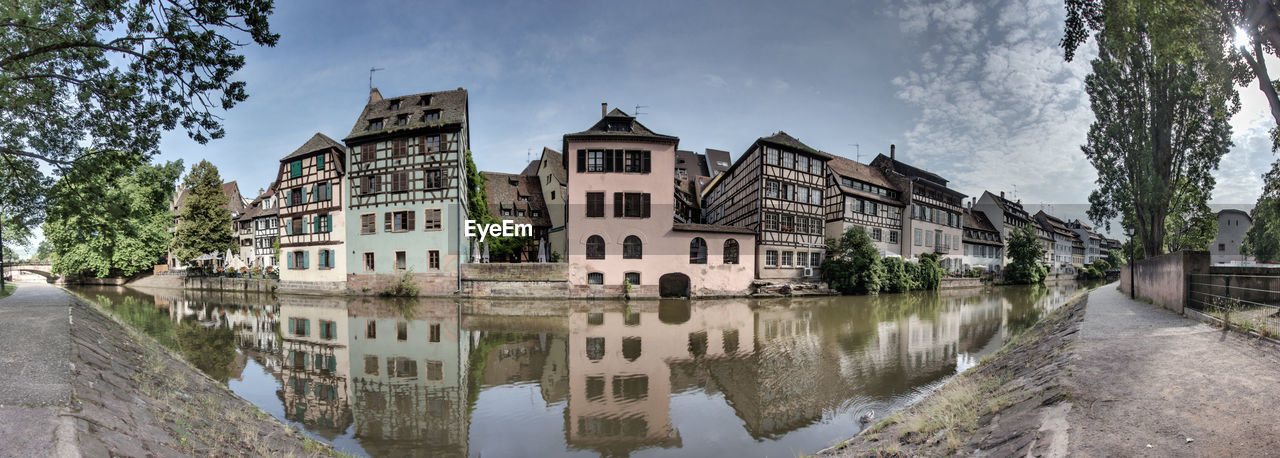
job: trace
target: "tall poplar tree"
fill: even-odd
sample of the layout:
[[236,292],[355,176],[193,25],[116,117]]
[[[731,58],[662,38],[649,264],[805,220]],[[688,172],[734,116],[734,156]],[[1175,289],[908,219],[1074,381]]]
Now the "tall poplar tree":
[[1110,220],[1119,216],[1132,225],[1146,257],[1165,253],[1169,219],[1176,206],[1188,209],[1200,208],[1208,199],[1215,184],[1211,174],[1232,144],[1229,118],[1240,109],[1234,83],[1244,78],[1248,71],[1225,57],[1231,48],[1209,18],[1217,14],[1208,4],[1167,0],[1116,0],[1106,2],[1102,10],[1098,57],[1092,61],[1093,73],[1085,81],[1095,119],[1082,150],[1098,172],[1097,189],[1090,194],[1090,219],[1110,225]]
[[179,221],[171,243],[171,250],[180,262],[187,263],[202,255],[210,253],[222,253],[236,247],[231,224],[231,214],[227,208],[228,200],[222,189],[222,180],[216,167],[206,160],[202,160],[192,168],[184,179],[183,184],[185,195],[182,205],[179,209]]

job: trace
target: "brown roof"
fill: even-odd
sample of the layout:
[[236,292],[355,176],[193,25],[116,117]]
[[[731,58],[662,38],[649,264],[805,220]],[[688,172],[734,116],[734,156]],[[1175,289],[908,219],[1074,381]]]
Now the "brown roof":
[[[728,151],[719,150],[707,148],[705,151],[705,155],[709,172],[713,176],[728,170],[732,164],[731,155]],[[722,161],[725,165],[719,165]]]
[[701,176],[709,176],[706,162],[706,158],[692,151],[682,150],[675,151],[675,168],[684,168],[690,177]]
[[286,162],[329,148],[334,148],[341,152],[345,151],[343,145],[322,133],[316,133],[310,138],[304,144],[291,153],[280,160],[281,163]]
[[752,229],[741,227],[720,225],[700,224],[673,224],[673,231],[700,232],[733,233],[754,235],[755,233]]
[[[518,224],[530,224],[541,227],[550,227],[551,223],[537,175],[522,175],[493,172],[480,172],[486,178],[486,200],[490,215],[496,219],[502,220],[506,219]],[[522,217],[516,215],[519,210],[526,210],[526,216]],[[502,209],[511,210],[511,216],[502,215]],[[533,210],[539,211],[541,216],[535,217],[531,216]],[[518,197],[528,197],[527,201],[520,201]]]
[[984,195],[990,195],[993,200],[1000,208],[1004,213],[1008,213],[1020,218],[1028,220],[1032,218],[1030,215],[1022,206],[1019,202],[1012,201],[1005,198],[1000,195],[995,194],[988,191],[984,191]]
[[1073,236],[1077,234],[1074,231],[1070,230],[1062,220],[1046,213],[1042,210],[1035,215],[1036,219],[1049,230],[1056,234],[1067,236]]
[[[468,109],[467,93],[465,89],[459,88],[451,91],[430,92],[387,98],[371,97],[371,101],[367,103],[344,141],[349,143],[362,137],[433,127],[465,123]],[[425,113],[440,110],[439,121],[425,121]],[[370,130],[370,121],[383,119],[382,129]],[[395,122],[398,116],[404,114],[407,118],[407,125],[396,127]],[[395,102],[399,102],[398,108],[392,109]]]
[[539,170],[540,160],[536,161],[530,161],[526,166],[519,174],[524,175],[530,176],[537,175]]
[[[877,168],[838,156],[834,156],[826,163],[835,174],[897,191],[902,194],[903,190],[899,189],[885,176],[883,171]],[[837,183],[838,188],[844,193],[861,197],[871,198],[900,206],[904,205],[902,202],[882,196],[846,187],[841,183]]]
[[678,142],[678,137],[661,134],[652,131],[639,122],[633,117],[615,107],[590,128],[585,131],[563,135],[565,139],[576,138],[613,138],[624,139],[628,138],[657,140],[664,142]]
[[801,151],[827,158],[833,157],[826,153],[813,148],[803,143],[799,140],[782,131],[779,131],[767,137],[758,138],[758,142],[770,144],[788,149]]
[[963,240],[968,243],[982,244],[996,246],[1004,246],[1001,241],[999,232],[995,230],[994,226],[985,216],[982,212],[977,212],[970,209],[965,209],[962,225],[964,229],[976,231],[987,232],[995,235],[995,240],[987,240],[970,237],[966,231]]

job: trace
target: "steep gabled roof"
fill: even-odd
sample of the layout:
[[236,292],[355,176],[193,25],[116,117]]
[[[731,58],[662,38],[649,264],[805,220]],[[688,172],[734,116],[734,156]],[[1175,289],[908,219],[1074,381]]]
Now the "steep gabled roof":
[[1013,215],[1019,218],[1027,220],[1031,219],[1030,215],[1022,206],[1019,202],[1010,201],[1002,196],[992,193],[989,191],[984,191],[984,196],[990,196],[991,198],[1004,213]]
[[339,151],[345,151],[343,145],[322,133],[316,133],[302,145],[294,151],[280,160],[280,162],[286,162],[329,148],[335,148]]
[[764,143],[792,150],[804,152],[830,159],[831,155],[811,147],[782,131],[778,131],[772,135],[759,138],[758,142]]
[[[367,103],[344,141],[348,143],[366,137],[432,127],[439,127],[465,123],[468,109],[467,91],[461,87],[455,90],[421,93],[394,97],[382,98],[380,92]],[[439,110],[439,119],[434,121],[426,121],[425,114]],[[401,126],[394,125],[398,115],[406,115],[408,124]],[[380,119],[384,122],[381,129],[371,129],[370,122]],[[392,109],[398,101],[398,107]]]
[[639,122],[635,118],[618,109],[614,108],[590,128],[583,131],[564,135],[565,139],[605,138],[612,139],[644,139],[665,142],[678,142],[678,137],[661,134],[652,131]]
[[540,159],[539,161],[530,161],[526,166],[519,174],[529,176],[537,175],[540,163]]
[[995,240],[988,240],[972,237],[966,232],[963,238],[965,242],[997,246],[1004,245],[1000,239],[1000,233],[995,230],[994,226],[985,216],[982,212],[973,210],[970,208],[963,211],[964,216],[962,222],[963,229],[988,233],[994,235]]
[[948,180],[934,173],[910,165],[885,155],[881,153],[872,161],[872,165],[888,167],[891,170],[908,177],[924,179],[942,187],[947,187]]
[[710,176],[715,176],[728,170],[732,164],[731,154],[727,151],[708,148],[704,150]]
[[[901,195],[904,191],[896,187],[884,174],[880,169],[839,156],[832,156],[827,164],[836,175],[861,181],[896,191]],[[860,196],[864,196],[893,203],[902,206],[903,204],[898,200],[846,187],[843,183],[837,182],[837,186],[843,193]]]
[[[490,215],[499,220],[507,219],[519,224],[530,224],[534,226],[545,227],[551,225],[539,180],[537,175],[522,175],[493,172],[480,172],[486,178],[486,200]],[[512,210],[511,216],[504,216],[500,213],[503,208]],[[522,217],[516,215],[519,210],[526,210],[526,215]],[[541,214],[537,217],[531,216],[533,210],[538,210]],[[520,196],[528,197],[528,202],[518,201]],[[513,180],[516,184],[512,185]]]
[[1035,215],[1035,219],[1041,222],[1042,225],[1046,226],[1046,230],[1064,236],[1075,235],[1075,232],[1070,230],[1062,220],[1047,213],[1042,210]]

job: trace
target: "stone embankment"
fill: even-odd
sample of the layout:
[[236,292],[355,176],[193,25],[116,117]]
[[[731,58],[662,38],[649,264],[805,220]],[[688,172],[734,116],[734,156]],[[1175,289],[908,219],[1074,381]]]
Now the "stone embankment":
[[[31,341],[32,345],[4,347],[5,356],[22,366],[5,368],[19,374],[46,367],[59,369],[49,373],[53,386],[69,386],[67,395],[52,394],[45,410],[0,412],[6,423],[17,418],[13,414],[46,415],[50,418],[34,418],[26,428],[0,428],[0,443],[24,444],[20,450],[6,450],[20,455],[155,456],[229,455],[244,456],[327,456],[336,454],[329,446],[307,439],[294,428],[284,424],[234,394],[146,336],[110,318],[105,312],[50,285],[24,285],[19,294],[0,300],[0,312],[25,311],[24,315],[52,315],[43,311],[60,313],[62,326],[45,330],[53,337]],[[42,393],[44,388],[24,385],[16,381],[0,380],[0,393]]]

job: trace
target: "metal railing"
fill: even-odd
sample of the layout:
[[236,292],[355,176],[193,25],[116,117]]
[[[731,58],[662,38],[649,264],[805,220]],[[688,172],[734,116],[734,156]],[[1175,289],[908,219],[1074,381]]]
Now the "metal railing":
[[1265,337],[1280,338],[1280,275],[1211,274],[1187,274],[1187,306],[1210,316],[1224,321],[1245,332],[1253,331]]

